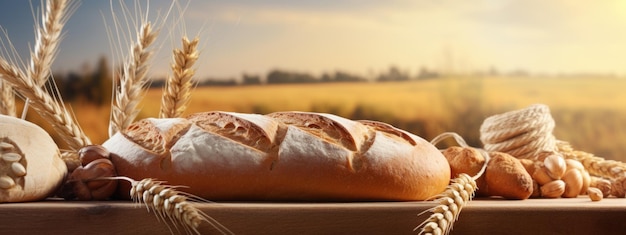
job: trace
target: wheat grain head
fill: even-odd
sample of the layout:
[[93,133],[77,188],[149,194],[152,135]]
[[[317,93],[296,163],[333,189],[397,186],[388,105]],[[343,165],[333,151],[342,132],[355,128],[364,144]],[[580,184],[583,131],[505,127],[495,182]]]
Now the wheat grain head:
[[[50,74],[50,67],[55,57],[62,29],[68,17],[68,12],[73,6],[69,1],[63,0],[52,0],[46,2],[46,10],[42,11],[43,25],[36,25],[37,40],[35,48],[31,52],[31,63],[28,69],[23,70],[0,56],[0,76],[4,81],[9,83],[18,94],[26,100],[23,115],[25,117],[27,107],[32,106],[44,119],[50,123],[53,128],[68,145],[71,150],[63,153],[63,158],[69,166],[78,160],[75,151],[82,147],[91,143],[89,139],[78,125],[70,111],[66,109],[60,97],[54,97],[41,87],[47,80]],[[11,49],[15,56],[15,49]],[[58,94],[58,92],[50,92],[53,94]],[[4,49],[5,53],[9,50]]]
[[182,37],[182,48],[173,50],[173,57],[174,61],[171,66],[172,74],[168,77],[162,99],[162,103],[159,116],[162,118],[172,118],[179,117],[183,114],[190,99],[192,85],[192,78],[196,71],[192,68],[198,58],[199,54],[197,49],[199,38],[197,37],[191,41],[186,37]]
[[133,200],[138,203],[142,203],[146,206],[147,210],[153,212],[159,219],[164,221],[172,233],[170,224],[174,226],[176,230],[179,230],[179,226],[188,234],[200,234],[199,227],[201,223],[206,222],[223,234],[233,234],[230,230],[225,227],[202,211],[196,208],[190,200],[197,197],[177,191],[174,187],[166,185],[162,182],[151,179],[144,179],[140,181],[135,181],[131,179],[123,177],[123,179],[130,181],[132,185],[130,195]]
[[15,90],[30,101],[31,106],[51,124],[54,130],[60,134],[62,138],[69,146],[73,150],[77,150],[92,143],[79,126],[74,120],[73,116],[62,106],[61,102],[54,98],[43,89],[35,84],[33,80],[27,78],[25,74],[0,57],[0,73],[5,81],[9,82],[13,86]]
[[68,9],[71,9],[69,1],[65,0],[51,0],[46,2],[46,8],[43,12],[42,25],[36,24],[36,41],[34,50],[31,53],[31,57],[30,66],[27,72],[27,76],[31,79],[33,79],[37,85],[42,86],[46,81],[50,73],[50,69],[60,42],[62,29],[68,18]]
[[472,199],[477,188],[476,181],[469,175],[461,173],[458,177],[452,180],[452,182],[443,193],[438,196],[436,201],[440,204],[424,212],[420,213],[420,215],[426,212],[432,212],[432,214],[424,221],[413,230],[420,230],[419,234],[448,234],[451,230],[455,221],[457,220],[462,208]]
[[151,23],[146,21],[142,23],[137,36],[136,42],[130,47],[130,54],[125,62],[120,76],[119,85],[115,84],[114,102],[112,102],[111,117],[109,128],[109,135],[111,136],[117,132],[123,130],[131,124],[139,112],[138,105],[142,97],[143,91],[146,87],[148,80],[147,74],[149,66],[149,62],[152,52],[148,49],[156,39],[158,32],[153,29]]
[[[452,179],[450,184],[445,191],[438,195],[435,200],[439,204],[428,210],[421,212],[419,216],[427,212],[431,212],[431,215],[413,230],[420,230],[419,234],[439,235],[440,234],[449,234],[462,209],[474,196],[477,189],[476,181],[485,171],[490,158],[487,152],[481,149],[478,149],[485,158],[485,163],[479,172],[474,177],[464,173],[459,174],[456,178]],[[452,138],[462,147],[469,147],[461,136],[455,133],[449,132],[440,134],[430,142],[435,145],[447,138]]]

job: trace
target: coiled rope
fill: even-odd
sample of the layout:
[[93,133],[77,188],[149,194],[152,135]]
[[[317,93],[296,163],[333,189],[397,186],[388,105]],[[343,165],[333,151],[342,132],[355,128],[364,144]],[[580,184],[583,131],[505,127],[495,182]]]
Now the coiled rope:
[[480,128],[480,138],[483,144],[484,149],[488,151],[494,151],[507,153],[518,158],[533,158],[541,152],[548,151],[557,151],[557,141],[553,134],[555,123],[550,113],[548,106],[541,104],[536,104],[523,109],[517,110],[495,115],[485,119]]

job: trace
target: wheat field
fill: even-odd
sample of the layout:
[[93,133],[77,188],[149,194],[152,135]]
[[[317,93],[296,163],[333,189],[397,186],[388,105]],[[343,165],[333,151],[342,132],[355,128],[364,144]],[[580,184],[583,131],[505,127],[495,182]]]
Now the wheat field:
[[[626,93],[621,91],[626,85],[626,79],[606,77],[578,77],[566,78],[544,77],[451,77],[407,82],[369,83],[332,83],[242,86],[222,87],[198,87],[192,93],[190,105],[184,115],[192,113],[216,110],[265,114],[270,112],[295,110],[304,111],[327,112],[354,119],[371,119],[387,122],[412,132],[428,140],[445,131],[459,132],[472,146],[480,146],[478,127],[487,116],[520,108],[537,103],[548,105],[556,122],[555,135],[558,139],[571,142],[575,147],[609,159],[626,160],[626,148],[622,143],[626,142]],[[81,126],[94,143],[100,143],[106,140],[110,107],[98,107],[78,102],[71,105]],[[158,117],[161,99],[162,89],[149,89],[140,105],[141,111],[137,118]],[[36,116],[33,122],[41,122]]]

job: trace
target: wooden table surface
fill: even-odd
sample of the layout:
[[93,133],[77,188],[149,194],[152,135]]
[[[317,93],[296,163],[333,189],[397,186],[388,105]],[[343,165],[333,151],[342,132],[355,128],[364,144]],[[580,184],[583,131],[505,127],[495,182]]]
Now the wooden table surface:
[[[198,207],[237,234],[418,234],[412,230],[427,217],[428,213],[418,217],[419,213],[432,207],[434,202],[375,202],[341,203],[218,202],[220,203],[201,203]],[[626,234],[626,199],[606,198],[598,202],[591,202],[586,196],[572,199],[533,199],[518,201],[491,199],[474,199],[463,210],[451,234]],[[144,208],[126,201],[88,202],[49,201],[40,202],[0,204],[0,234],[170,234],[168,228]],[[201,228],[203,234],[215,234],[215,230],[205,223]]]

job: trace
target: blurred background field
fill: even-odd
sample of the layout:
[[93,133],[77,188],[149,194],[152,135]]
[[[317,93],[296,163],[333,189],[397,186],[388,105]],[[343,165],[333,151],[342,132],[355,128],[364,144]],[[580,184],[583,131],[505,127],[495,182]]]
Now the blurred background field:
[[[216,110],[265,114],[270,112],[295,110],[331,113],[352,119],[366,119],[382,121],[407,130],[428,140],[443,132],[450,131],[459,133],[473,146],[480,147],[479,128],[485,118],[492,115],[526,107],[537,102],[548,105],[556,122],[555,135],[558,139],[571,142],[577,149],[588,151],[607,158],[625,160],[626,148],[620,144],[626,142],[626,94],[622,91],[626,84],[626,79],[614,77],[546,77],[452,76],[420,80],[385,82],[363,82],[221,86],[209,86],[197,87],[192,94],[192,100],[186,114]],[[78,100],[70,104],[83,128],[96,144],[106,140],[109,111],[108,104],[98,105]],[[162,88],[152,88],[146,93],[139,118],[158,117]],[[29,119],[40,122],[35,114],[29,113]]]
[[[171,20],[179,18],[182,24],[166,23],[156,46],[150,72],[152,87],[145,96],[139,118],[157,117],[163,80],[169,74],[172,48],[179,46],[181,34],[200,36],[200,59],[196,65],[198,86],[194,93],[187,113],[217,110],[264,114],[277,111],[295,110],[331,113],[353,119],[368,119],[387,122],[430,140],[440,133],[450,131],[459,133],[473,146],[480,147],[479,128],[485,117],[539,103],[548,105],[556,122],[555,134],[558,139],[571,142],[575,147],[611,159],[626,160],[626,148],[620,144],[626,142],[626,94],[622,91],[626,84],[626,31],[622,30],[626,22],[625,1],[600,1],[591,3],[580,1],[366,1],[356,4],[351,0],[323,1],[232,1],[181,1],[186,7],[184,12],[174,12]],[[83,1],[68,20],[52,71],[60,94],[74,112],[79,123],[95,144],[107,139],[112,81],[133,36],[132,29],[118,41],[111,41],[111,12],[124,13],[124,2]],[[0,4],[0,56],[20,62],[30,56],[34,42],[33,17],[42,6],[16,1],[7,1]],[[150,4],[150,18],[160,16],[155,12],[170,8],[170,1],[157,1]],[[49,129],[48,125],[31,109],[27,118]],[[129,4],[128,12],[143,12],[145,5]]]

